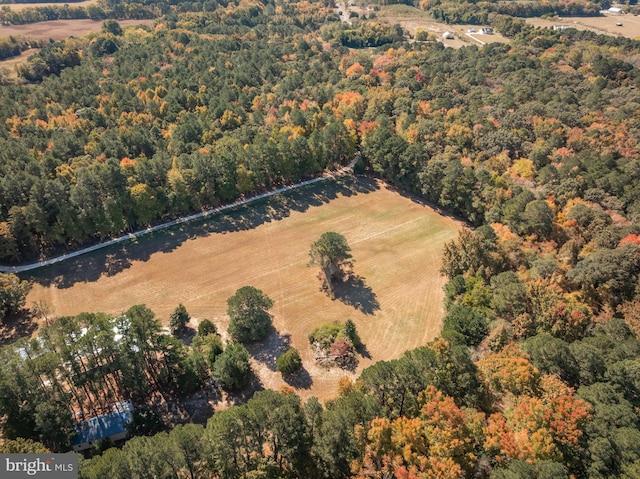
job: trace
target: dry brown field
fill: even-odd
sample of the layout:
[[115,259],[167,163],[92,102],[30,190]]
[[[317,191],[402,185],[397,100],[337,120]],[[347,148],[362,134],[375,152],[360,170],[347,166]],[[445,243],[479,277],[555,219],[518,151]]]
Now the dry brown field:
[[[194,224],[184,225],[140,239],[135,243],[99,251],[44,270],[29,278],[36,282],[26,302],[45,300],[55,316],[74,315],[84,311],[101,311],[118,314],[132,305],[144,303],[167,325],[169,313],[182,302],[193,318],[194,325],[204,318],[212,319],[222,333],[227,329],[226,301],[240,286],[251,285],[261,289],[274,300],[273,315],[276,332],[262,343],[249,346],[254,367],[262,387],[276,389],[286,384],[275,370],[275,356],[289,344],[301,352],[305,369],[294,385],[302,398],[314,395],[322,399],[335,397],[338,380],[345,375],[354,375],[375,361],[391,359],[436,337],[441,327],[444,279],[439,272],[443,244],[455,237],[461,225],[457,220],[442,215],[416,198],[396,191],[383,182],[365,178],[345,178],[307,187]],[[356,370],[350,373],[336,368],[328,370],[317,365],[306,338],[313,327],[327,321],[348,319],[355,322],[366,349]],[[309,246],[325,231],[336,231],[347,237],[354,258],[353,275],[358,278],[338,287],[338,299],[332,300],[320,290],[316,267],[307,266]]]
[[[0,37],[19,36],[41,40],[47,40],[51,38],[55,40],[62,40],[70,36],[75,36],[79,37],[92,32],[100,31],[102,27],[103,21],[95,21],[88,19],[79,19],[75,20],[57,20],[21,25],[0,26]],[[121,20],[117,22],[123,27],[133,25],[145,25],[152,26],[155,20]]]
[[[31,8],[49,6],[61,6],[68,2],[46,2],[42,3],[27,3],[5,4],[0,4],[0,8],[7,7],[14,11],[18,11],[23,10],[27,8]],[[86,7],[92,4],[97,3],[97,0],[85,0],[78,2],[68,3],[70,7]]]
[[[634,38],[640,37],[640,17],[628,14],[622,15],[609,15],[598,17],[564,17],[553,19],[530,18],[525,21],[535,26],[546,27],[550,28],[554,25],[564,25],[581,30],[589,30],[597,33]],[[622,23],[622,26],[618,26],[617,23]]]

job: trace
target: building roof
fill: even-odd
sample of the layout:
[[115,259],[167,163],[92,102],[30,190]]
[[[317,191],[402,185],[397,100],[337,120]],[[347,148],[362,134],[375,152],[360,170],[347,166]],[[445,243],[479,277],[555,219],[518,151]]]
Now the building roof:
[[72,442],[73,446],[85,443],[97,441],[103,438],[112,436],[126,431],[126,424],[131,421],[133,406],[129,400],[113,404],[114,411],[108,414],[94,417],[84,421],[76,426],[77,435]]

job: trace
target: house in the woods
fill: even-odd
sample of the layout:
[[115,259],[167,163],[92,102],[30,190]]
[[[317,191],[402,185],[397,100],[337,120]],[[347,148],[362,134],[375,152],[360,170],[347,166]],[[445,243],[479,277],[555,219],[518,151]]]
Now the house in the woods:
[[132,401],[121,401],[112,405],[113,410],[110,413],[93,417],[83,421],[76,426],[76,436],[72,442],[72,447],[74,451],[79,452],[90,448],[99,440],[106,438],[116,441],[124,439],[128,436],[126,425],[131,421],[133,409]]

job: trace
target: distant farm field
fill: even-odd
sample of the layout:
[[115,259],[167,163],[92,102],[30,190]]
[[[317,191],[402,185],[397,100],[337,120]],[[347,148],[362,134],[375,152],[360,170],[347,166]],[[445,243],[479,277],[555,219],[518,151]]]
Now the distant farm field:
[[527,23],[540,27],[546,27],[550,28],[555,25],[563,25],[580,30],[589,30],[598,33],[629,38],[636,38],[640,37],[640,17],[628,14],[622,15],[609,15],[594,17],[566,17],[551,19],[534,18],[526,19]]
[[[58,40],[62,40],[71,36],[75,36],[79,37],[92,32],[97,32],[101,30],[103,21],[96,21],[88,19],[76,19],[72,20],[57,20],[20,25],[0,26],[0,37],[19,36],[41,40],[46,40],[50,39]],[[118,23],[123,27],[131,25],[145,25],[152,26],[155,20],[119,20]]]
[[15,11],[20,11],[28,8],[32,8],[52,6],[62,6],[67,4],[71,7],[86,7],[92,4],[97,3],[97,0],[84,0],[77,2],[66,2],[62,1],[58,2],[54,1],[50,2],[34,3],[4,3],[0,4],[1,8],[7,7]]
[[[196,322],[205,318],[212,319],[223,333],[227,329],[226,301],[240,286],[251,285],[261,289],[274,300],[274,324],[277,331],[262,344],[250,345],[255,369],[263,386],[276,389],[285,384],[275,370],[275,355],[288,344],[301,350],[305,372],[298,391],[301,396],[334,397],[339,378],[348,373],[338,369],[327,370],[317,365],[306,338],[314,326],[327,321],[352,319],[356,324],[366,349],[356,372],[376,361],[396,358],[404,351],[424,344],[438,334],[441,324],[444,279],[439,272],[443,244],[455,237],[461,225],[457,220],[441,215],[417,199],[393,190],[385,183],[366,178],[341,178],[274,197],[195,224],[187,225],[142,238],[136,243],[96,252],[44,270],[30,278],[36,282],[26,302],[45,300],[55,316],[72,315],[85,311],[104,311],[117,314],[134,304],[146,303],[166,325],[170,312],[182,302]],[[345,235],[352,249],[354,280],[339,287],[337,300],[332,300],[318,288],[317,268],[307,266],[309,246],[325,231],[335,231]]]

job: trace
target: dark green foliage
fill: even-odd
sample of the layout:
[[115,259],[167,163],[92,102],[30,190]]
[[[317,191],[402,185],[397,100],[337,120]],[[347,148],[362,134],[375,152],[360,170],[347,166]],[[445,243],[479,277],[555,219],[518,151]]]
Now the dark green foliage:
[[12,36],[0,39],[0,60],[2,60],[20,55],[23,51],[31,47],[32,47],[32,43],[22,38],[16,38]]
[[567,273],[567,277],[576,283],[591,296],[614,305],[631,298],[635,290],[640,272],[640,245],[625,243],[614,249],[600,249],[578,262],[575,268]]
[[344,332],[346,336],[357,349],[361,345],[361,341],[359,336],[354,322],[350,319],[345,322],[344,328]]
[[521,216],[522,222],[520,229],[524,235],[537,235],[539,238],[544,239],[548,238],[552,231],[553,212],[546,201],[538,200],[534,200],[527,204],[524,211]]
[[204,319],[199,323],[197,333],[199,336],[204,337],[210,334],[217,334],[217,328],[213,322],[207,319]]
[[206,361],[209,368],[212,368],[216,359],[224,350],[222,340],[218,334],[210,334],[203,337],[199,335],[194,339],[193,346],[195,348],[202,353],[204,358]]
[[[403,38],[403,32],[401,27],[397,24],[392,26],[383,24],[376,22],[365,21],[356,23],[354,27],[338,29],[337,34],[337,38],[343,46],[351,48],[358,48],[377,47],[386,44],[401,41]],[[355,19],[358,16],[356,12]]]
[[4,274],[0,273],[0,323],[8,317],[17,313],[20,309],[24,307],[26,301],[26,297],[32,285],[28,281],[20,280],[15,274]]
[[115,36],[122,36],[124,32],[123,32],[122,28],[118,22],[114,20],[106,20],[102,25],[102,33],[109,33]]
[[358,456],[358,446],[354,432],[355,425],[363,426],[367,425],[369,421],[381,413],[381,409],[374,397],[357,393],[353,393],[345,397],[329,402],[314,435],[312,451],[317,460],[319,476],[327,478],[348,477],[350,470],[351,461]]
[[236,341],[245,342],[262,340],[268,333],[272,325],[271,316],[268,311],[273,305],[273,301],[259,289],[251,286],[246,286],[237,290],[236,293],[227,300],[228,308],[227,312],[230,318],[229,333]]
[[280,372],[284,375],[289,375],[294,374],[299,371],[302,367],[302,361],[298,350],[294,348],[290,348],[279,356],[276,361],[276,370]]
[[213,366],[213,377],[222,384],[224,388],[230,391],[238,391],[247,386],[251,377],[251,367],[249,363],[249,355],[246,349],[240,344],[230,344],[222,354],[218,355]]
[[494,470],[491,475],[491,479],[559,479],[568,478],[569,476],[562,464],[548,460],[538,462],[534,465],[528,463],[520,460],[510,461],[510,464],[504,468],[499,468]]
[[431,343],[427,346],[408,351],[399,360],[380,361],[364,370],[360,377],[365,392],[375,397],[387,417],[395,418],[403,415],[411,418],[419,413],[418,396],[427,386],[434,386],[455,399],[460,405],[475,406],[481,403],[481,385],[467,347],[462,345],[450,344],[440,340]]
[[27,80],[33,82],[40,82],[46,77],[50,75],[59,75],[64,69],[76,66],[80,64],[80,56],[77,45],[70,41],[54,43],[43,48],[37,53],[31,56],[26,64],[22,64],[17,67],[18,74]]
[[485,313],[479,309],[459,304],[454,304],[448,310],[447,314],[444,319],[442,333],[443,337],[456,341],[469,346],[476,346],[482,341],[489,331],[487,317]]
[[570,385],[575,386],[579,384],[579,366],[572,354],[567,343],[548,334],[544,333],[527,339],[522,346],[525,351],[530,355],[532,363],[543,371],[550,374],[556,374]]
[[127,431],[132,436],[152,436],[164,430],[165,426],[160,417],[154,410],[148,407],[136,407],[133,412],[131,421],[127,425]]
[[491,278],[492,301],[492,306],[497,315],[502,318],[510,320],[526,311],[528,298],[526,289],[515,273],[508,271],[499,274]]
[[[433,385],[462,405],[494,413],[510,406],[485,397],[467,346],[481,343],[491,319],[502,319],[487,346],[497,350],[511,339],[548,331],[572,343],[545,334],[529,338],[521,345],[542,373],[558,375],[593,406],[593,414],[573,451],[560,451],[572,464],[512,460],[493,470],[500,477],[638,477],[639,345],[615,306],[637,298],[640,178],[638,118],[639,77],[632,65],[640,54],[637,41],[570,29],[560,32],[529,27],[510,15],[584,14],[598,11],[600,4],[579,2],[428,2],[421,6],[444,21],[489,24],[513,39],[511,43],[448,49],[439,44],[407,44],[390,51],[361,50],[355,56],[340,45],[365,46],[400,40],[401,29],[364,21],[347,27],[312,1],[299,16],[296,1],[235,6],[233,2],[126,4],[111,2],[84,8],[42,7],[27,13],[4,12],[9,23],[57,18],[62,14],[95,18],[167,14],[153,31],[122,34],[113,22],[91,38],[50,44],[21,68],[22,76],[40,84],[2,86],[0,101],[0,256],[3,261],[29,261],[61,249],[73,248],[317,174],[324,169],[346,164],[360,147],[359,172],[372,172],[477,226],[446,246],[442,270],[449,278],[444,335],[459,343],[441,340],[365,370],[353,391],[323,407],[310,401],[303,413],[295,395],[256,394],[256,403],[215,413],[206,434],[196,428],[180,439],[164,434],[131,440],[121,451],[109,450],[83,467],[82,477],[349,477],[353,461],[362,458],[371,418],[418,415],[420,390]],[[121,341],[113,341],[113,322],[103,314],[60,319],[47,331],[44,345],[25,340],[1,352],[0,403],[4,437],[48,437],[53,447],[63,447],[73,400],[107,389],[89,401],[107,409],[107,397],[131,396],[141,405],[159,394],[172,395],[196,389],[210,374],[230,373],[229,387],[248,370],[247,355],[231,346],[226,357],[215,330],[202,330],[189,353],[180,342],[160,335],[160,325],[145,307],[130,308]],[[358,343],[350,325],[337,325],[311,334],[331,353]],[[234,325],[233,335],[254,340],[269,330],[268,307],[261,314]],[[340,277],[340,267],[325,270],[329,280]],[[87,332],[77,344],[65,343],[86,328]],[[74,360],[88,350],[98,351],[84,362]],[[0,50],[13,54],[17,45],[4,43]],[[363,71],[348,70],[357,60]]]
[[[67,404],[59,401],[52,401],[39,403],[35,409],[35,424],[40,434],[40,441],[50,449],[60,451],[69,449],[70,441],[75,434],[74,423],[69,413]],[[69,400],[65,397],[64,400]]]
[[183,304],[179,304],[177,308],[171,313],[169,323],[170,328],[171,332],[174,336],[181,334],[184,330],[187,324],[190,320],[190,316],[187,311],[185,306]]
[[203,438],[210,470],[218,471],[226,477],[249,477],[249,471],[269,471],[273,474],[265,477],[286,477],[285,470],[298,477],[308,477],[306,470],[310,458],[308,428],[298,397],[292,394],[286,395],[267,390],[258,392],[244,405],[220,411],[209,419]]
[[[149,403],[153,393],[174,396],[190,393],[199,388],[201,381],[181,341],[164,334],[152,311],[141,305],[130,308],[119,317],[111,317],[103,313],[83,313],[75,317],[60,317],[48,327],[41,330],[37,339],[24,339],[0,349],[0,413],[7,418],[2,427],[3,436],[10,438],[20,437],[44,440],[49,447],[56,450],[64,450],[73,431],[73,413],[79,411],[111,410],[114,402],[130,398],[136,402],[142,423],[147,415],[145,405]],[[153,433],[155,429],[140,425],[142,433]]]

